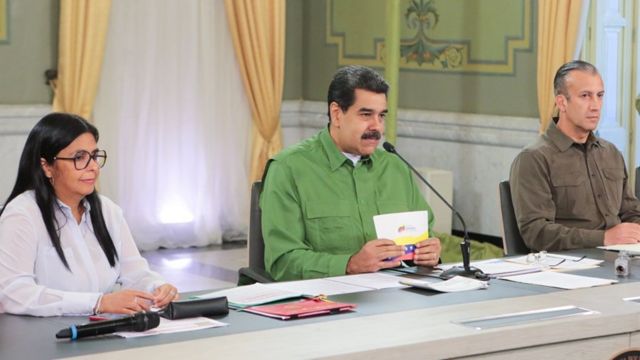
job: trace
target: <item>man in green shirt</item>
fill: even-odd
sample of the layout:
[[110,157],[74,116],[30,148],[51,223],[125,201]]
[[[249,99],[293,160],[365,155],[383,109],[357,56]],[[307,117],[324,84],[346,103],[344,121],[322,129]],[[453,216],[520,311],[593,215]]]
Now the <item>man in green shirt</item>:
[[[381,76],[371,69],[359,66],[348,66],[337,71],[328,90],[328,104],[329,126],[316,135],[283,151],[273,158],[267,166],[260,203],[262,211],[262,227],[265,245],[265,268],[275,280],[304,279],[370,272],[402,265],[396,258],[403,254],[403,248],[388,239],[377,239],[373,222],[373,215],[407,211],[428,210],[430,229],[434,220],[431,210],[415,185],[410,169],[395,156],[377,148],[384,130],[384,119],[387,112],[387,84]],[[439,239],[431,238],[418,242],[413,261],[418,265],[431,266],[438,264],[441,248]]]
[[640,203],[626,183],[628,179],[623,157],[613,144],[595,136],[593,132],[598,125],[604,93],[603,82],[596,68],[591,64],[581,61],[572,61],[560,67],[555,76],[554,82],[555,102],[560,114],[543,134],[516,157],[511,167],[510,184],[515,212],[522,237],[528,247],[533,250],[561,250],[640,242]]

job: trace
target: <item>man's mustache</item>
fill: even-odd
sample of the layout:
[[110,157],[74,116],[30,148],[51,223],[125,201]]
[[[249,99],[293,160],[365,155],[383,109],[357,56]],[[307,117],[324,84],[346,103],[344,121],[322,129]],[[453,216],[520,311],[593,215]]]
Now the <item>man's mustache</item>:
[[379,140],[382,138],[382,134],[378,131],[377,130],[373,130],[371,131],[366,132],[362,135],[361,139],[366,140],[372,139]]

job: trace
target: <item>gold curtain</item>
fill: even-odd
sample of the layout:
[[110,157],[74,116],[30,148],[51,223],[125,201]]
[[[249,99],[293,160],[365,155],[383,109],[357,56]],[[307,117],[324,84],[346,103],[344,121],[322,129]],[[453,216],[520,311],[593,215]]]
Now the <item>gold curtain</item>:
[[57,79],[53,85],[54,93],[53,110],[78,114],[87,119],[90,119],[98,86],[106,39],[111,4],[111,0],[92,0],[88,1],[66,0],[60,0],[60,7],[58,74]]
[[573,59],[577,44],[583,1],[579,0],[538,0],[538,7],[537,84],[538,105],[540,120],[540,133],[544,132],[548,126],[554,111],[553,78],[558,68],[563,64]]
[[251,157],[250,164],[250,178],[252,182],[261,178],[266,161],[280,150],[282,146],[281,141],[280,110],[284,78],[285,16],[285,0],[225,0],[225,8],[237,58],[239,63],[245,89],[251,108],[253,120]]

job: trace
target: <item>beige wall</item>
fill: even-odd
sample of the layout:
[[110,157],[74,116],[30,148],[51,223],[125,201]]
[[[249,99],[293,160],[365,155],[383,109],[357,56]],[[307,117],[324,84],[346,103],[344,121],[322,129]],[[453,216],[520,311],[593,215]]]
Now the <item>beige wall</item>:
[[45,84],[44,71],[56,67],[57,61],[57,36],[59,5],[59,0],[11,0],[7,2],[8,40],[0,42],[0,96],[0,104],[43,104],[51,102],[51,92]]

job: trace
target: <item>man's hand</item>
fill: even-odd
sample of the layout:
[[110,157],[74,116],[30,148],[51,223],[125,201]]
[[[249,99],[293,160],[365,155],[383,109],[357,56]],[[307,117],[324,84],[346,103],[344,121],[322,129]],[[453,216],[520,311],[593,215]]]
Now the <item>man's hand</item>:
[[640,224],[632,223],[621,223],[605,231],[604,240],[604,245],[627,244],[632,243],[636,243],[640,242]]
[[400,260],[393,259],[403,255],[403,247],[395,244],[392,240],[384,239],[375,239],[366,243],[359,252],[353,255],[349,260],[346,270],[347,274],[353,274],[375,272],[381,269],[400,266]]
[[413,260],[416,265],[423,266],[434,266],[438,264],[441,252],[441,244],[439,238],[430,238],[416,244],[416,248],[414,258]]

